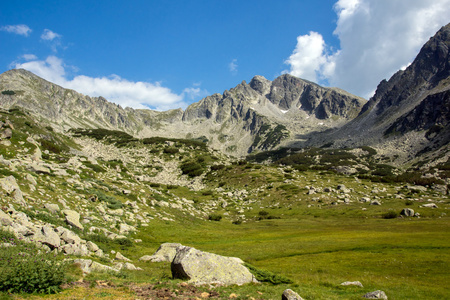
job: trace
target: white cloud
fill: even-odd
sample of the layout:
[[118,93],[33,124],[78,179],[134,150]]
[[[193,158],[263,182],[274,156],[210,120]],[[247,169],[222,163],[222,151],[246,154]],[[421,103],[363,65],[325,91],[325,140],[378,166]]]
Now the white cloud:
[[61,35],[54,32],[48,29],[44,29],[44,31],[41,36],[41,39],[51,41],[55,39],[56,38],[61,38]]
[[228,67],[230,72],[234,75],[236,75],[238,71],[238,68],[237,59],[231,59],[233,60],[229,63]]
[[35,60],[37,59],[37,56],[33,54],[25,54],[21,56],[23,57],[22,58],[26,60],[26,61]]
[[331,85],[339,87],[360,96],[369,97],[379,82],[383,79],[387,79],[398,70],[412,62],[423,44],[442,26],[447,24],[450,19],[450,0],[393,0],[338,0],[334,7],[338,17],[337,26],[334,33],[340,40],[340,49],[331,54],[327,54],[325,44],[320,44],[323,39],[320,34],[312,34],[299,36],[297,46],[290,58],[286,61],[290,66],[289,74],[306,74],[311,80],[315,75],[315,81],[323,84],[327,82]]
[[102,96],[108,100],[124,107],[141,108],[153,108],[159,110],[163,110],[182,107],[183,108],[188,107],[183,98],[187,96],[201,95],[202,91],[198,88],[188,88],[180,95],[176,94],[168,88],[164,87],[158,82],[153,83],[137,81],[139,82],[128,81],[116,75],[112,75],[107,77],[98,77],[98,78],[81,75],[77,76],[70,80],[66,78],[66,68],[71,68],[70,66],[66,66],[61,59],[55,56],[49,56],[45,61],[39,60],[30,61],[22,63],[16,63],[14,67],[26,69],[47,80],[62,86],[90,96]]
[[297,37],[297,45],[293,53],[285,63],[291,66],[290,74],[305,79],[318,82],[322,73],[326,74],[333,73],[334,69],[334,57],[326,54],[326,46],[322,36],[319,33],[311,31],[309,34]]
[[0,28],[1,31],[4,31],[17,34],[19,35],[28,36],[32,31],[28,26],[23,24],[18,24],[20,25],[10,25],[4,26]]

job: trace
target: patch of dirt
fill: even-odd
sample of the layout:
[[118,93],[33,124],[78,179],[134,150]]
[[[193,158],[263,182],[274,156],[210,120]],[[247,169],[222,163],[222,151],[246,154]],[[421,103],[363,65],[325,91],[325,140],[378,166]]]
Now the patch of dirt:
[[194,286],[186,283],[179,283],[176,288],[171,288],[166,285],[166,286],[152,284],[142,285],[133,285],[129,286],[130,290],[136,293],[137,298],[144,300],[156,299],[163,299],[167,300],[176,299],[210,299],[219,298],[220,294],[218,292],[214,291],[205,292],[200,290]]

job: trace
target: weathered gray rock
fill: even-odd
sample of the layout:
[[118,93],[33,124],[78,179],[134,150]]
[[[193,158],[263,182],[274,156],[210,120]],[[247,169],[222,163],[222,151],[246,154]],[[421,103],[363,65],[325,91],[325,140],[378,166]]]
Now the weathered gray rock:
[[371,292],[364,295],[363,297],[369,299],[383,299],[387,300],[388,298],[384,292],[380,290],[376,290],[378,291]]
[[70,225],[82,230],[84,229],[80,222],[80,216],[78,212],[71,210],[66,209],[61,212],[65,215],[66,222]]
[[130,262],[131,260],[122,255],[120,252],[117,252],[115,258],[117,260],[123,261],[127,261]]
[[50,174],[51,172],[52,171],[48,168],[42,165],[40,165],[36,163],[32,163],[28,165],[27,169],[32,172],[39,174]]
[[46,203],[45,205],[44,203],[44,208],[46,208],[50,213],[54,214],[58,214],[60,211],[60,209],[58,205],[56,204]]
[[363,287],[362,283],[359,281],[347,281],[340,284],[343,286],[354,286]]
[[[64,228],[65,229],[61,231],[61,236],[60,234],[61,239],[65,241],[68,244],[75,244],[79,245],[81,243],[81,239],[78,235],[73,232],[69,230]],[[58,231],[60,228],[62,227],[58,227]]]
[[61,246],[61,248],[65,254],[79,256],[88,256],[90,253],[87,248],[86,245],[82,244],[68,244]]
[[20,189],[14,176],[10,175],[12,176],[10,176],[3,178],[0,179],[0,184],[3,190],[9,195],[13,193],[16,190]]
[[7,214],[0,209],[0,225],[7,226],[12,224],[13,222],[12,218]]
[[7,128],[1,131],[0,132],[0,139],[10,139],[12,136],[12,130],[9,128]]
[[432,203],[427,203],[429,204],[425,204],[421,205],[421,207],[432,208],[438,208],[438,206],[436,204]]
[[89,240],[86,244],[88,250],[92,252],[98,252],[96,251],[100,250],[98,246],[94,243],[90,241]]
[[177,253],[171,264],[172,275],[174,278],[187,279],[192,283],[197,285],[208,284],[233,285],[233,284],[240,285],[257,281],[248,269],[234,259],[206,252],[203,252],[191,247],[181,247],[177,249]]
[[161,245],[153,255],[145,255],[138,260],[142,261],[161,262],[172,262],[177,253],[177,249],[182,246],[181,244],[177,243],[165,243]]
[[414,217],[415,212],[414,211],[413,209],[409,208],[404,208],[401,212],[400,214],[407,217]]
[[76,259],[75,258],[74,263],[79,264],[81,269],[84,273],[99,272],[107,272],[111,271],[115,272],[119,271],[109,266],[104,265],[93,261],[89,259]]
[[48,246],[52,249],[60,247],[61,243],[60,237],[50,225],[44,225],[43,227],[38,230],[35,234],[33,239],[36,241]]
[[34,186],[38,185],[37,184],[37,182],[35,178],[31,174],[27,173],[26,175],[26,179]]
[[127,234],[131,232],[135,232],[137,229],[133,226],[129,225],[125,223],[121,223],[119,226],[119,233],[122,234]]
[[303,298],[297,294],[297,293],[290,289],[285,289],[282,295],[282,300],[303,300]]
[[406,186],[407,189],[414,192],[426,192],[427,190],[427,188],[423,186]]
[[370,205],[381,205],[381,203],[377,200],[375,200],[371,202]]

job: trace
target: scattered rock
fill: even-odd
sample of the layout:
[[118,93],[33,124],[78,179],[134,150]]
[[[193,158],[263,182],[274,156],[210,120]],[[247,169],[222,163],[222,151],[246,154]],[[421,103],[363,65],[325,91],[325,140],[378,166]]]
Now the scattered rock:
[[54,214],[58,214],[60,211],[60,209],[58,205],[57,204],[53,204],[48,203],[44,204],[44,208],[46,208],[50,213]]
[[60,247],[61,243],[60,237],[50,225],[44,225],[43,227],[38,230],[37,231],[34,236],[34,240],[48,246],[52,249]]
[[82,230],[84,229],[80,222],[80,216],[78,212],[71,210],[66,209],[61,212],[65,215],[66,222],[70,225]]
[[51,170],[48,168],[42,165],[40,165],[36,163],[32,163],[28,165],[27,169],[32,172],[39,174],[51,174]]
[[117,252],[115,258],[117,260],[130,262],[131,260],[122,255],[120,252]]
[[354,286],[363,287],[362,283],[359,281],[347,281],[340,284],[343,286]]
[[290,289],[285,289],[282,295],[282,300],[302,300],[304,299],[295,292]]
[[415,213],[413,209],[409,208],[405,208],[401,211],[400,215],[402,215],[408,217],[414,217]]
[[427,203],[429,204],[425,204],[421,205],[421,207],[432,208],[438,208],[438,206],[436,204],[432,203]]
[[197,285],[208,284],[231,285],[235,284],[240,285],[257,281],[247,268],[233,259],[226,257],[206,252],[203,252],[191,247],[181,247],[177,249],[177,253],[171,264],[172,275],[174,278],[187,279],[192,283]]
[[381,203],[379,201],[375,200],[371,202],[370,205],[381,205]]
[[11,225],[13,222],[13,221],[10,216],[1,210],[0,211],[0,225],[7,226]]
[[363,297],[369,299],[388,299],[385,293],[386,292],[384,292],[380,290],[376,290],[378,291],[371,292],[364,295]]

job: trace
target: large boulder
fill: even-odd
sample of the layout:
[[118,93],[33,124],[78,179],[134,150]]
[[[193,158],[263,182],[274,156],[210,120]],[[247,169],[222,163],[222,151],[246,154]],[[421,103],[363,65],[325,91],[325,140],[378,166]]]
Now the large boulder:
[[13,221],[10,216],[10,215],[7,214],[0,209],[0,225],[7,226],[12,224],[13,222]]
[[177,253],[177,249],[182,246],[181,244],[177,243],[165,243],[161,245],[153,255],[145,255],[138,260],[142,261],[161,262],[172,262]]
[[187,279],[192,283],[197,285],[208,284],[231,285],[241,285],[257,281],[247,268],[240,263],[234,258],[226,257],[202,251],[189,247],[177,247],[177,253],[171,264],[172,278]]

